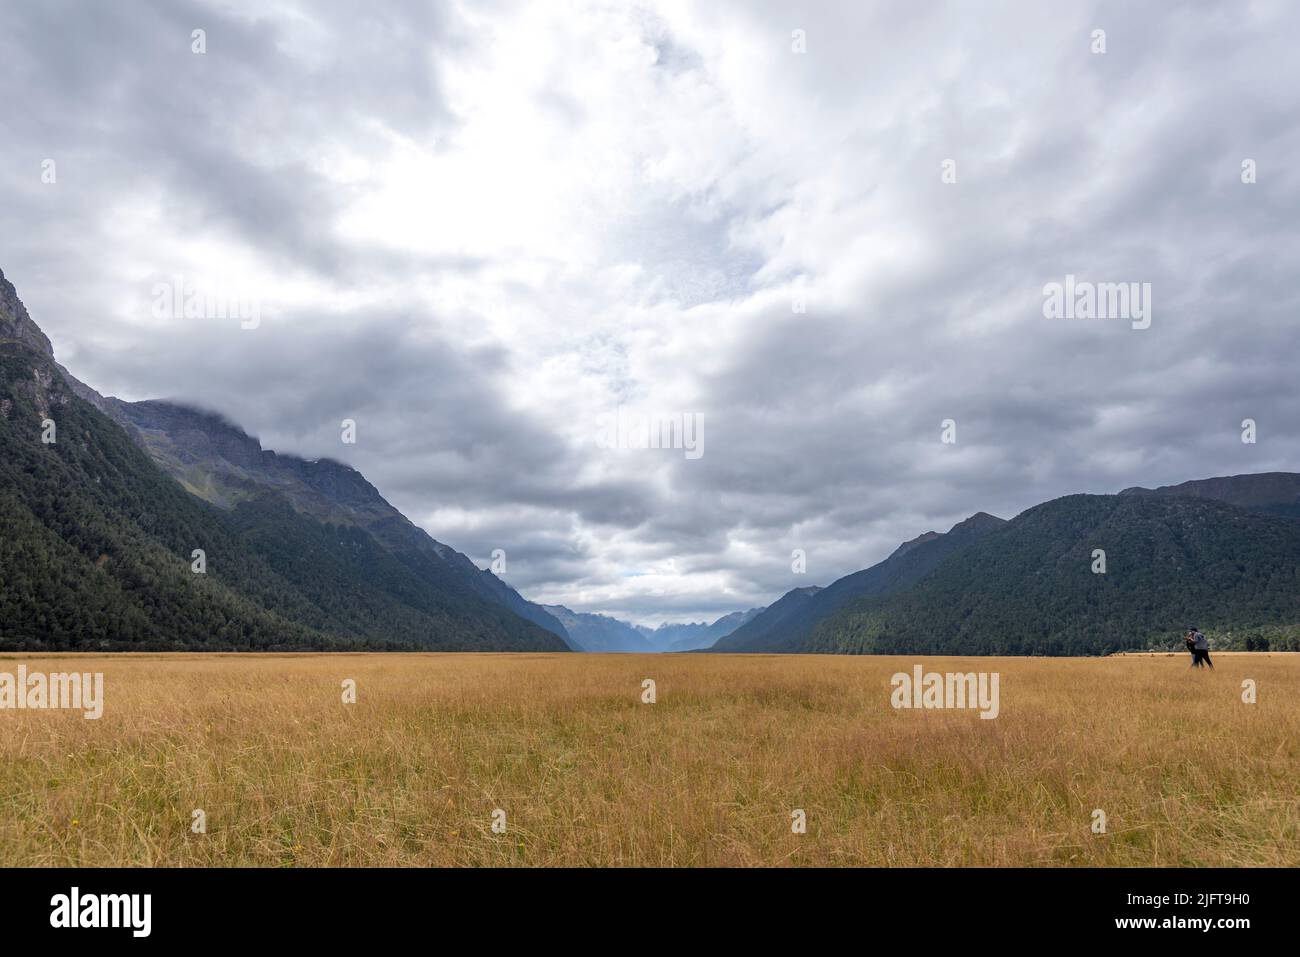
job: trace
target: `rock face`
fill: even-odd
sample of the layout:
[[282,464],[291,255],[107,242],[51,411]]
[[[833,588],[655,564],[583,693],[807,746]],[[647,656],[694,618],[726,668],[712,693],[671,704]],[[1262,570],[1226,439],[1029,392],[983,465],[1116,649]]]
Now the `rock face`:
[[12,340],[49,357],[53,356],[52,346],[48,338],[30,318],[13,285],[0,269],[0,341]]
[[326,460],[311,462],[263,449],[259,441],[217,414],[156,399],[130,403],[107,398],[106,410],[153,458],[191,492],[220,507],[229,508],[263,491],[275,491],[287,497],[297,510],[322,520],[367,525],[396,513],[363,476],[346,465]]

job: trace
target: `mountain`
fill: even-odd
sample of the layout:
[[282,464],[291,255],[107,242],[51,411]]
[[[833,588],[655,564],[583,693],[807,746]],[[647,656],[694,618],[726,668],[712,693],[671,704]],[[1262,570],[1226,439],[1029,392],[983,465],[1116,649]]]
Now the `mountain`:
[[[0,271],[0,647],[38,650],[323,649],[568,650],[564,637],[512,612],[498,582],[431,538],[426,542],[359,474],[345,466],[272,456],[277,464],[258,474],[254,442],[213,417],[208,425],[226,444],[206,462],[184,454],[204,430],[152,428],[153,450],[143,428],[170,416],[193,427],[192,412],[155,403],[127,404],[99,396],[55,364],[49,341],[27,314],[13,287]],[[216,463],[241,464],[250,475],[242,486]],[[205,574],[192,571],[193,550],[204,551]],[[177,464],[189,470],[187,488],[169,474]],[[177,460],[160,468],[151,455]]]
[[48,338],[31,319],[24,305],[18,297],[16,289],[0,269],[0,344],[6,344],[35,354],[51,361],[53,357],[53,348]]
[[127,430],[128,434],[165,470],[193,494],[226,510],[269,491],[286,500],[295,510],[321,522],[363,529],[407,564],[417,567],[434,557],[461,586],[568,640],[564,627],[542,607],[529,602],[488,570],[480,570],[468,557],[432,538],[398,511],[357,470],[329,459],[310,461],[262,449],[260,443],[218,415],[163,401],[126,402],[101,398],[101,408]]
[[788,650],[786,636],[800,622],[808,607],[823,589],[819,586],[807,586],[791,590],[746,624],[720,639],[705,650],[713,652],[779,652]]
[[620,620],[599,614],[579,613],[559,605],[548,605],[543,608],[559,620],[565,628],[577,650],[592,652],[621,652],[648,653],[660,650],[636,627]]
[[654,629],[642,627],[637,628],[659,650],[669,652],[682,652],[709,648],[718,640],[728,635],[760,614],[764,609],[754,608],[746,611],[733,612],[710,623],[663,624]]
[[722,652],[800,651],[815,628],[850,603],[867,597],[887,595],[914,585],[952,553],[1005,525],[1005,520],[980,512],[957,524],[947,533],[928,532],[899,546],[888,558],[867,569],[843,577],[828,586],[809,593],[808,589],[796,589],[709,650]]
[[[1191,625],[1221,633],[1300,623],[1300,522],[1259,510],[1238,507],[1207,496],[1133,492],[1116,495],[1072,495],[1038,505],[949,555],[914,586],[887,595],[858,597],[822,623],[794,650],[835,653],[1061,655],[1097,654],[1165,645]],[[1105,550],[1106,573],[1093,574],[1094,549]]]

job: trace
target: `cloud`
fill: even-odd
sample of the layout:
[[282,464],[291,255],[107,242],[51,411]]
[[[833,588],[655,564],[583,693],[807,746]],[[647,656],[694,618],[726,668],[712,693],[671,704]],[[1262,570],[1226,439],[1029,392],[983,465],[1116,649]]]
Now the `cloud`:
[[[1294,469],[1300,400],[1293,387],[1299,129],[1291,95],[1300,73],[1287,47],[1300,15],[1283,2],[1239,8],[935,4],[551,5],[42,3],[0,10],[1,263],[70,370],[102,391],[132,398],[171,395],[222,410],[277,451],[347,459],[430,533],[485,563],[495,547],[510,555],[508,580],[531,598],[646,621],[708,619],[877,562],[902,541],[984,509],[1005,516],[1056,495],[1270,469]],[[1043,318],[1042,287],[1065,278],[1153,284],[1153,325]],[[149,309],[154,284],[180,276],[256,296],[264,321],[253,331],[227,320],[157,320]],[[703,418],[705,454],[600,447],[599,418],[619,409]],[[340,446],[338,422],[357,419],[358,445]],[[1244,417],[1259,421],[1259,444],[1240,443]],[[940,443],[940,422],[957,421],[957,445]],[[207,30],[207,53],[191,53],[191,30]],[[794,548],[808,552],[807,574],[790,571]],[[1107,52],[1090,52],[1092,30],[1106,30]],[[42,160],[56,160],[57,183],[41,182]],[[1241,182],[1243,160],[1255,160],[1258,182]],[[792,52],[791,31],[804,30],[807,53]]]

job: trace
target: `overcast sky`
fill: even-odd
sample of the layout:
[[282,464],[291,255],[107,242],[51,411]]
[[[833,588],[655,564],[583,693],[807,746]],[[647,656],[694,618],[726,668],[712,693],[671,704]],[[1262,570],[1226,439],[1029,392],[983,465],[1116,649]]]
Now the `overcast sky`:
[[[107,395],[178,398],[222,412],[276,451],[348,461],[428,532],[487,566],[494,548],[507,553],[506,579],[531,599],[648,622],[712,619],[876,563],[904,540],[983,510],[1006,517],[1055,496],[1299,466],[1300,178],[1300,7],[1291,2],[1181,3],[389,3],[4,3],[0,18],[0,264],[72,373]],[[1081,281],[1151,283],[1150,328],[1122,319],[1046,319],[1044,285]],[[178,278],[257,302],[262,323],[155,315],[155,289]],[[702,450],[608,448],[601,428],[617,411],[702,423]],[[341,443],[342,419],[357,421],[357,444]],[[1258,442],[1242,443],[1242,419],[1257,420]],[[806,551],[806,572],[792,571],[792,550]]]

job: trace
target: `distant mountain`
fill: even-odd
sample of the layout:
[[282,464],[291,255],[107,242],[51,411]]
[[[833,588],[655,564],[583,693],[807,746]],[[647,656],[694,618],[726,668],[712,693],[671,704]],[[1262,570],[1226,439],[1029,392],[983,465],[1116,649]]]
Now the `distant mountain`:
[[[308,463],[263,452],[257,443],[218,419],[159,403],[127,404],[105,399],[63,371],[8,280],[0,272],[0,648],[40,650],[308,649],[411,648],[446,650],[568,650],[562,635],[515,614],[501,583],[411,526],[357,472],[335,463]],[[193,549],[204,551],[205,574],[192,571]],[[182,471],[185,487],[172,477]]]
[[[1096,654],[1168,644],[1191,625],[1219,633],[1300,623],[1300,522],[1200,496],[1131,493],[1107,496],[1073,495],[1041,504],[953,552],[913,586],[887,595],[860,596],[820,623],[794,650],[847,653],[1065,655]],[[1105,550],[1106,573],[1093,573],[1095,549]]]
[[639,629],[628,623],[605,615],[575,612],[561,605],[541,606],[564,626],[577,650],[595,652],[651,653],[659,650]]
[[637,628],[659,650],[669,652],[682,652],[708,648],[718,640],[728,635],[760,614],[764,609],[755,608],[745,611],[739,611],[723,616],[711,623],[663,624],[655,629],[641,627]]
[[867,569],[849,575],[809,594],[807,589],[797,589],[710,649],[714,651],[802,651],[808,638],[816,627],[851,602],[866,597],[887,595],[914,585],[949,555],[1006,524],[1005,520],[980,512],[963,521],[944,534],[931,531],[902,544],[885,560]]

